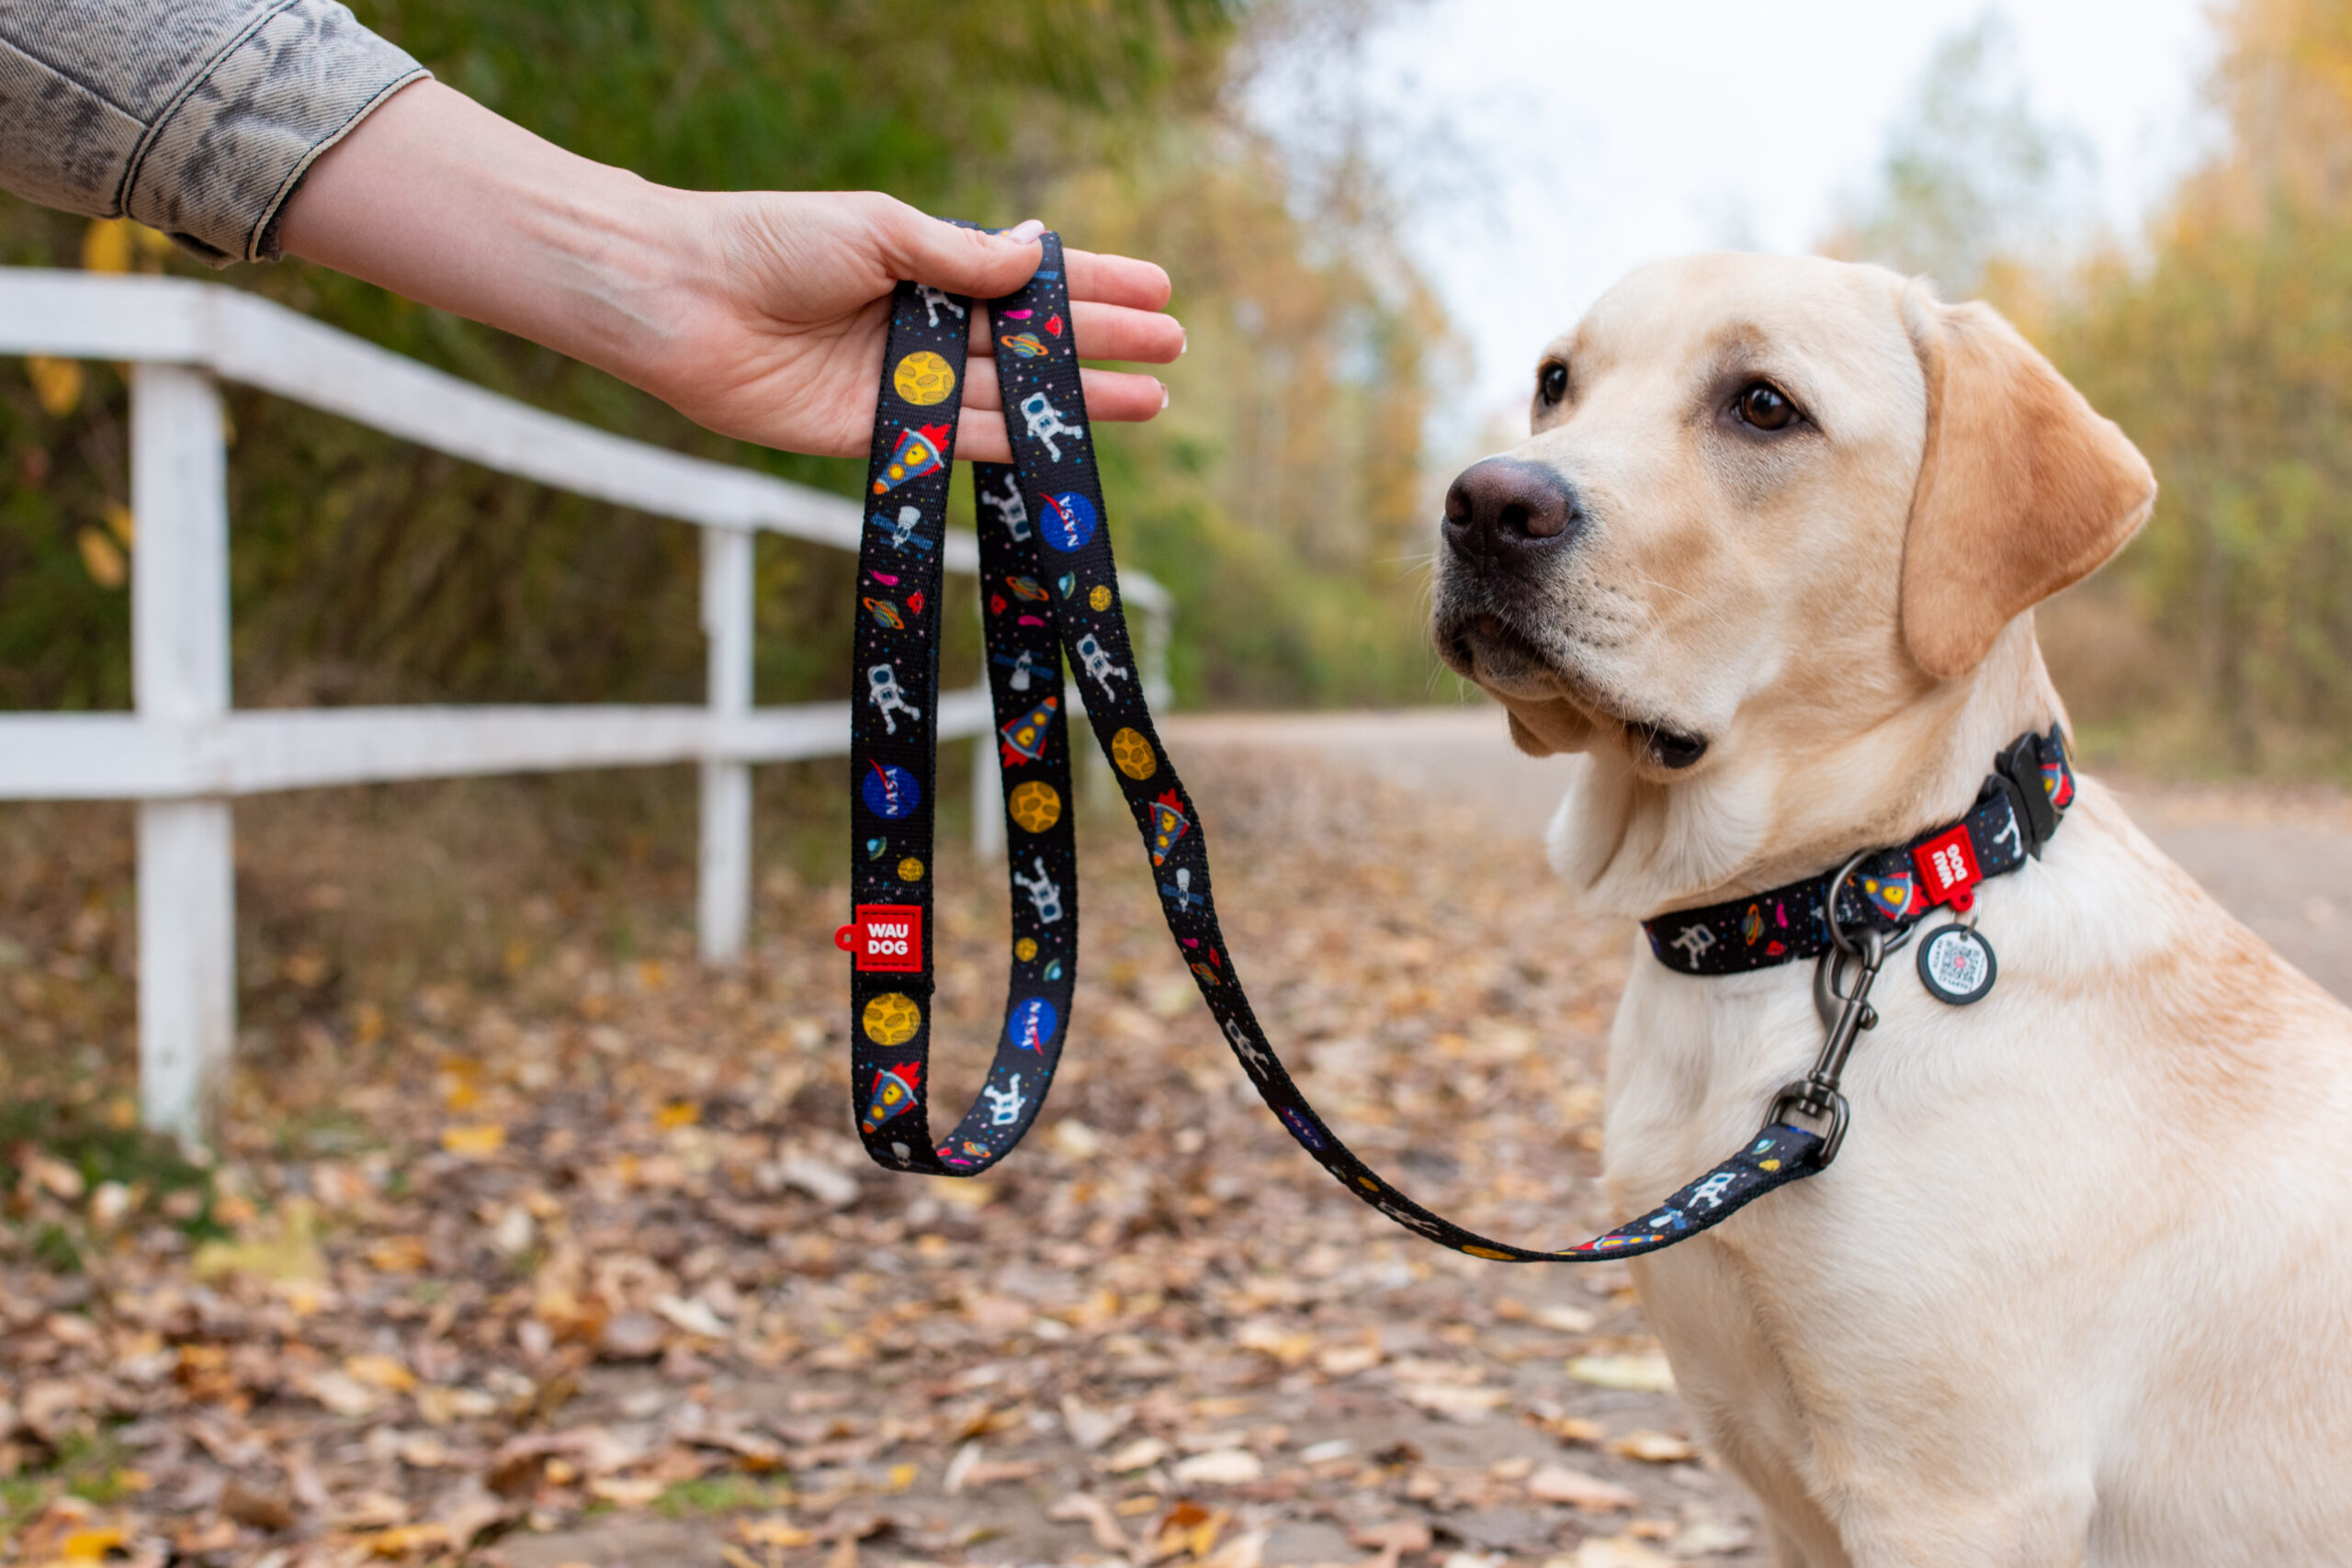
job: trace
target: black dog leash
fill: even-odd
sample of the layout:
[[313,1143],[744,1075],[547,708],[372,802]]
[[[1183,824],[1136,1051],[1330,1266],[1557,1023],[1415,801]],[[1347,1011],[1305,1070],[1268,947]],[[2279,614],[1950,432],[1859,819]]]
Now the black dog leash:
[[[1087,714],[1146,844],[1168,926],[1210,1010],[1257,1091],[1303,1148],[1360,1199],[1434,1243],[1483,1258],[1514,1261],[1585,1260],[1653,1251],[1715,1225],[1768,1191],[1818,1172],[1834,1155],[1846,1121],[1837,1077],[1857,1034],[1875,1021],[1866,998],[1887,941],[1875,927],[1854,938],[1827,918],[1825,931],[1862,965],[1812,1075],[1789,1088],[1749,1144],[1639,1220],[1565,1249],[1532,1249],[1479,1236],[1413,1202],[1355,1156],[1307,1103],[1255,1021],[1218,923],[1200,817],[1160,742],[1135,671],[1080,382],[1059,237],[1047,232],[1039,270],[1021,291],[988,306],[1012,465],[976,464],[987,661],[1004,769],[1013,938],[1006,1020],[980,1099],[944,1140],[933,1139],[926,1079],[933,989],[930,948],[942,540],[972,301],[907,283],[896,291],[877,411],[859,578],[854,739],[853,920],[836,938],[853,955],[853,1104],[868,1154],[887,1168],[941,1175],[975,1175],[1006,1155],[1035,1121],[1068,1033],[1078,953],[1076,865],[1061,659],[1087,686]],[[1827,1137],[1778,1118],[1791,1105],[1832,1122]],[[1829,880],[1824,911],[1846,908],[1847,876]]]

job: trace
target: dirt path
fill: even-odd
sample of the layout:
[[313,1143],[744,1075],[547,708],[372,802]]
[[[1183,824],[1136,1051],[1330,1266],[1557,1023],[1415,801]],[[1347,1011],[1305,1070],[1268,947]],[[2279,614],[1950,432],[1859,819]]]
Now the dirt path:
[[[1757,1564],[1751,1505],[1697,1446],[1620,1265],[1510,1269],[1436,1250],[1362,1206],[1320,1172],[1254,1100],[1165,939],[1154,891],[1115,812],[1081,811],[1086,936],[1071,1046],[1036,1137],[980,1181],[914,1180],[873,1169],[847,1134],[839,887],[763,881],[755,954],[739,972],[705,971],[638,882],[570,913],[550,905],[501,939],[415,954],[406,980],[337,990],[318,940],[324,871],[415,842],[401,821],[241,843],[241,896],[272,914],[249,932],[247,1027],[218,1172],[130,1168],[131,1110],[87,1066],[126,1053],[123,865],[70,861],[102,818],[60,811],[1,849],[0,1037],[6,1098],[82,1107],[73,1147],[44,1124],[0,1148],[0,1545],[34,1562],[117,1553],[137,1568],[397,1568],[458,1560],[516,1568],[838,1568],[1059,1562],[1231,1568],[1386,1561],[1390,1568],[1656,1568],[1678,1561]],[[1573,1240],[1614,1221],[1595,1181],[1603,1036],[1634,949],[1623,927],[1579,919],[1526,865],[1560,770],[1511,753],[1491,710],[1430,716],[1184,720],[1171,728],[1217,852],[1220,904],[1254,998],[1318,1107],[1417,1198],[1495,1235]],[[2272,939],[2339,987],[2352,976],[2331,886],[2352,863],[2352,812],[2333,795],[2141,788],[2132,795],[2158,835]],[[943,848],[936,926],[944,1104],[969,1094],[1002,1008],[1002,885]]]

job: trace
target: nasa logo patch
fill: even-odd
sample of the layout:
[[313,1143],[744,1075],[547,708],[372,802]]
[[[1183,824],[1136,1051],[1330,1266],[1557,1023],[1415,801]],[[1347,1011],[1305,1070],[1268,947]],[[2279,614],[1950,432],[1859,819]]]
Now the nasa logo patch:
[[1045,998],[1032,998],[1017,1005],[1009,1015],[1006,1030],[1007,1039],[1014,1047],[1042,1052],[1053,1039],[1057,1022],[1057,1009]]
[[1081,548],[1093,536],[1099,524],[1094,505],[1086,495],[1075,491],[1043,497],[1044,533],[1046,542],[1057,550],[1068,552]]
[[1952,1006],[1969,1005],[1989,994],[1997,974],[1997,963],[1990,944],[1973,930],[1955,923],[1939,929],[1925,939],[1917,953],[1917,971],[1923,986],[1939,999]]
[[910,773],[895,765],[869,762],[870,771],[861,784],[861,795],[869,811],[886,819],[898,819],[911,815],[921,799],[921,789]]

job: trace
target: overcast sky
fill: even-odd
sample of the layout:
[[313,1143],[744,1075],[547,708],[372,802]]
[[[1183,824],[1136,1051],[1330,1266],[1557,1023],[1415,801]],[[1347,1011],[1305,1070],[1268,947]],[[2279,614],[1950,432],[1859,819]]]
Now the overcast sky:
[[[1409,229],[1408,250],[1442,292],[1475,354],[1473,395],[1460,435],[1498,411],[1523,409],[1535,351],[1627,269],[1649,257],[1719,246],[1806,252],[1834,225],[1841,199],[1868,190],[1886,139],[1935,44],[1984,15],[1984,0],[1805,0],[1778,6],[1713,0],[1430,0],[1400,6],[1343,72],[1374,111],[1380,157],[1439,204]],[[2079,132],[2094,152],[2106,227],[2125,234],[2215,135],[2199,90],[2213,49],[2204,0],[2044,0],[2003,6],[2038,118]],[[1283,115],[1280,75],[1260,96],[1261,118]]]

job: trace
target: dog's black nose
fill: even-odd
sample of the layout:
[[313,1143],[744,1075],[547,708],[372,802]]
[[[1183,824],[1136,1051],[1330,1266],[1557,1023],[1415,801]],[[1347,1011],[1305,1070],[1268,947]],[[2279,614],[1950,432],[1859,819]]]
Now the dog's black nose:
[[1547,467],[1499,457],[1479,462],[1459,474],[1445,495],[1443,534],[1450,547],[1469,557],[1510,558],[1555,547],[1572,536],[1581,518],[1575,492],[1564,479]]

